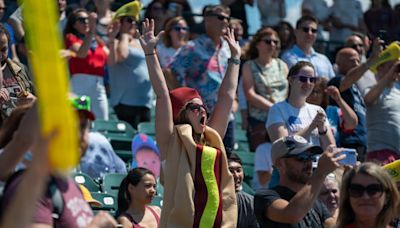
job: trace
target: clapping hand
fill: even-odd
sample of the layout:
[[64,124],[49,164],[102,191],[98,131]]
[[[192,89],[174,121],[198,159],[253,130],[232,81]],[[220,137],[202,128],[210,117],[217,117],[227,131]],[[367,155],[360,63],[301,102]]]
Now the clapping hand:
[[[143,34],[139,37],[141,45],[143,49],[146,54],[153,53],[156,46],[160,38],[164,33],[164,31],[160,31],[155,37],[154,34],[154,19],[150,20],[146,18],[144,22],[142,24],[142,32]],[[141,34],[138,32],[137,30],[137,34]]]

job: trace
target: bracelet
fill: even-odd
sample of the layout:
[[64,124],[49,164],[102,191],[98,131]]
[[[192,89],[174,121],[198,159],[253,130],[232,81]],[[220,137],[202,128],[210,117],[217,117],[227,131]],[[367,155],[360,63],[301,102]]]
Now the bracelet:
[[320,132],[318,131],[319,136],[320,135],[326,135],[327,134],[327,130],[329,129],[325,128],[326,129],[322,132]]
[[157,53],[153,51],[152,53],[145,53],[145,56],[149,56],[154,55]]
[[229,58],[228,61],[228,63],[232,63],[236,65],[239,65],[240,63],[240,59],[233,58]]

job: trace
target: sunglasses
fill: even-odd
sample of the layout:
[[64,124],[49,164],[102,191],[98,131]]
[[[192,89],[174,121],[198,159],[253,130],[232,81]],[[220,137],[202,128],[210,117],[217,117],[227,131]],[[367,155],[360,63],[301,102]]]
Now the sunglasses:
[[207,109],[205,105],[194,103],[188,103],[186,107],[187,110],[194,111],[201,111],[199,110],[204,109],[206,112],[207,110]]
[[305,33],[310,33],[308,32],[312,31],[310,32],[314,34],[317,33],[317,29],[309,27],[302,27],[302,31]]
[[173,29],[174,31],[178,32],[182,31],[185,32],[189,31],[189,27],[178,26],[174,26]]
[[88,17],[79,17],[75,20],[83,24],[85,24],[89,23],[89,21]]
[[229,21],[230,19],[230,17],[228,16],[226,16],[214,13],[211,13],[207,15],[209,16],[213,16],[217,17],[217,19],[221,21],[225,20]]
[[300,162],[307,161],[315,161],[317,156],[317,154],[312,153],[308,152],[304,152],[299,154],[293,155],[287,155],[282,158],[294,158],[298,161],[302,161]]
[[384,191],[384,189],[382,185],[380,184],[372,184],[365,186],[358,184],[350,184],[348,189],[350,197],[357,198],[359,198],[363,196],[366,191],[367,195],[371,198],[377,198],[381,197]]
[[126,22],[127,22],[131,24],[134,22],[134,24],[136,24],[136,20],[132,17],[125,17],[126,19],[125,18]]
[[265,44],[272,45],[272,43],[276,45],[277,47],[279,45],[279,41],[277,40],[267,39],[263,39],[265,40],[262,40]]
[[295,75],[291,77],[296,78],[301,82],[304,83],[308,82],[311,83],[316,83],[318,79],[317,77],[312,77],[301,75]]

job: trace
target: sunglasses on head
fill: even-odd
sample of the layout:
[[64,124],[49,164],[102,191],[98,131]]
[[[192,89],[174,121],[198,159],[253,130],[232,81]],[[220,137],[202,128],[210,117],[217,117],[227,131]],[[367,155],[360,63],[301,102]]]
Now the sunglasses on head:
[[308,152],[304,152],[299,154],[293,155],[288,155],[283,157],[286,158],[294,158],[299,161],[315,161],[317,156],[317,154],[312,153]]
[[207,15],[209,16],[213,16],[217,17],[217,19],[221,21],[226,20],[228,20],[229,22],[230,18],[229,16],[226,16],[214,13],[210,13],[210,14]]
[[77,21],[84,24],[88,23],[89,21],[88,17],[79,17],[75,20]]
[[309,27],[302,27],[302,31],[305,33],[310,33],[308,32],[312,31],[310,32],[314,34],[317,33],[317,29]]
[[173,30],[177,32],[184,31],[184,32],[189,31],[189,27],[179,26],[175,26],[174,25]]
[[383,186],[380,184],[372,184],[365,186],[364,186],[360,184],[350,184],[348,189],[350,197],[357,198],[359,198],[363,196],[366,191],[367,195],[371,198],[378,198],[383,195],[384,190]]
[[279,45],[279,41],[277,40],[269,39],[265,39],[263,40],[262,40],[265,44],[272,45],[272,43],[276,45],[277,47]]
[[308,82],[312,83],[316,83],[318,79],[317,77],[312,77],[301,75],[295,75],[291,77],[298,79],[300,82],[304,83]]

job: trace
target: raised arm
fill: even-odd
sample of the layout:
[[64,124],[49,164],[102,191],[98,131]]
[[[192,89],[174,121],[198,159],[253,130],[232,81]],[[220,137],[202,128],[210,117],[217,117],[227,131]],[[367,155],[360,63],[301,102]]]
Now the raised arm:
[[110,25],[108,29],[108,33],[109,43],[108,42],[109,49],[109,53],[107,57],[107,64],[110,66],[112,66],[116,64],[117,62],[117,50],[118,40],[116,39],[118,32],[119,34],[120,26],[120,22],[117,20]]
[[234,35],[234,31],[228,28],[228,31],[224,38],[228,43],[230,48],[231,54],[231,58],[228,62],[228,67],[218,92],[218,100],[213,112],[210,118],[209,126],[216,130],[220,135],[222,139],[225,135],[225,134],[229,119],[229,116],[231,112],[233,103],[236,96],[236,92],[238,81],[239,70],[240,64],[240,58],[241,50],[239,45],[237,41],[235,41]]
[[89,31],[85,36],[82,44],[76,43],[72,44],[70,48],[70,50],[75,52],[77,57],[80,58],[86,58],[86,57],[88,54],[90,48],[91,42],[95,34],[96,30],[96,28],[97,14],[92,12],[92,13],[89,14]]
[[350,130],[355,128],[357,126],[358,122],[358,118],[356,114],[352,108],[347,104],[341,96],[339,90],[334,86],[329,86],[326,90],[326,92],[339,106],[342,112],[343,116],[344,127],[346,130]]
[[[328,174],[336,169],[340,165],[336,162],[344,158],[344,154],[335,158],[336,154],[340,153],[339,150],[332,153],[332,147],[329,147],[321,156],[319,160],[317,169],[313,174],[311,178],[296,194],[289,202],[283,199],[278,199],[272,202],[272,204],[267,208],[265,212],[265,216],[274,221],[279,222],[288,223],[292,224],[300,222],[308,212],[313,206],[315,201],[316,201],[326,176]],[[277,162],[283,162],[282,160]]]
[[142,24],[143,35],[140,36],[140,40],[141,44],[146,56],[146,61],[148,69],[149,75],[152,85],[154,91],[156,95],[156,117],[155,121],[156,139],[162,154],[166,147],[167,148],[170,137],[173,131],[173,122],[172,107],[166,82],[158,59],[156,53],[155,48],[157,43],[161,36],[165,32],[161,31],[155,38],[154,33],[154,20],[152,19],[150,20],[146,19]]
[[373,41],[373,50],[372,55],[368,58],[366,62],[355,67],[350,70],[342,80],[339,88],[340,92],[342,92],[348,89],[362,77],[377,60],[381,51],[381,43],[382,41],[377,38]]

